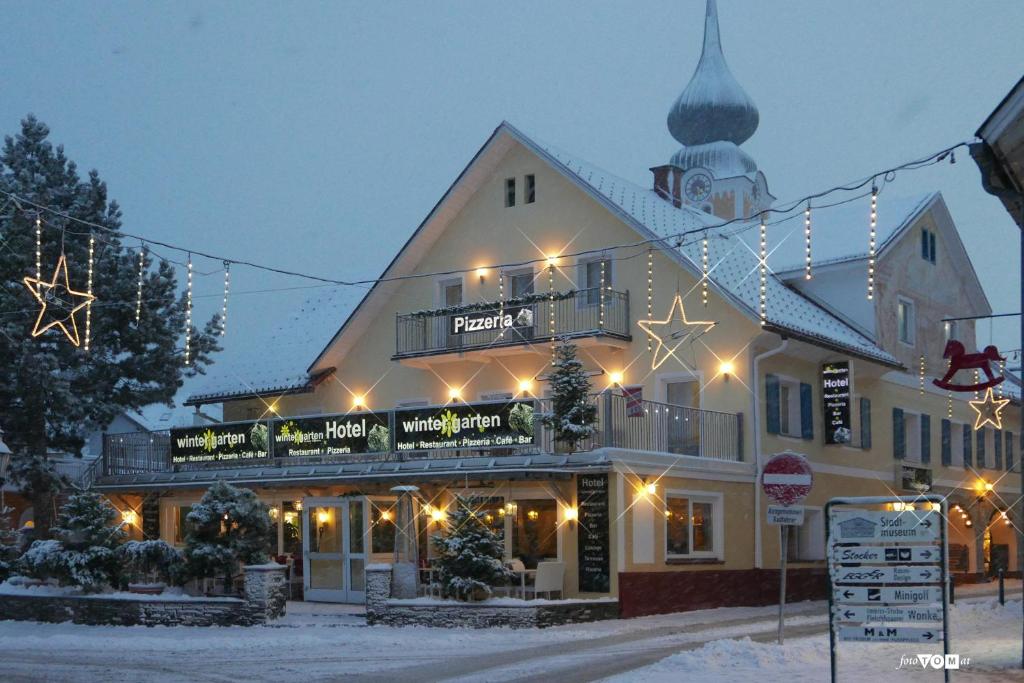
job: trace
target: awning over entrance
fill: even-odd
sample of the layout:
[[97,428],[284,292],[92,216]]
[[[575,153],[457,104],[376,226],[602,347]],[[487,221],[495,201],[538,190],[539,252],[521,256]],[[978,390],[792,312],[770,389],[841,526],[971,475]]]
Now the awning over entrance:
[[602,453],[587,452],[562,455],[537,454],[524,456],[508,456],[387,461],[363,463],[329,464],[282,467],[217,469],[123,475],[96,482],[95,489],[102,491],[205,487],[216,481],[226,481],[231,483],[267,486],[317,482],[354,481],[366,482],[451,480],[466,477],[475,478],[526,479],[567,479],[575,472],[583,470],[602,470],[610,467],[610,460]]

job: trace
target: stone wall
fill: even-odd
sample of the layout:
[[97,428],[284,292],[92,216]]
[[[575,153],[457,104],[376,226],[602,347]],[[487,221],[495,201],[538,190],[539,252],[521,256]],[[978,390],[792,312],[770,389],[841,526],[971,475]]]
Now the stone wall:
[[492,605],[485,602],[419,602],[392,599],[392,573],[389,565],[371,565],[366,568],[366,590],[367,622],[372,625],[405,626],[411,625],[454,628],[482,628],[500,626],[515,628],[532,628],[619,618],[619,606],[616,600],[571,600],[552,602],[539,601],[532,605],[528,600],[521,605]]
[[243,598],[199,598],[174,600],[149,598],[140,594],[137,599],[106,598],[101,595],[75,596],[22,595],[0,594],[0,620],[40,621],[45,622],[71,622],[90,625],[205,626],[259,625],[284,615],[287,596],[283,565],[262,565],[245,567],[245,590]]

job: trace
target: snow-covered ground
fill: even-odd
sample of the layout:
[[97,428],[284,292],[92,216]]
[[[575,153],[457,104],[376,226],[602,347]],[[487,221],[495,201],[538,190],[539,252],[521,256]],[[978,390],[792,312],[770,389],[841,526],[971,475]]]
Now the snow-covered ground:
[[[288,616],[269,627],[195,628],[96,627],[25,622],[0,622],[0,681],[239,681],[318,681],[343,679],[353,681],[556,681],[568,683],[607,679],[615,681],[738,681],[757,676],[758,683],[828,681],[828,651],[824,602],[808,602],[789,606],[787,645],[781,649],[768,643],[775,634],[775,607],[729,608],[536,630],[485,629],[481,630],[367,627],[358,608],[291,602]],[[969,671],[986,671],[987,678],[973,679],[962,675],[956,680],[1017,681],[1015,670],[992,672],[992,667],[1014,665],[1020,645],[1019,581],[1005,609],[978,593],[991,592],[991,586],[959,590],[953,625],[954,651],[973,658]],[[901,655],[926,651],[915,647],[842,644],[841,680],[883,682],[891,681],[940,680],[934,671],[924,680],[909,671],[895,671]]]

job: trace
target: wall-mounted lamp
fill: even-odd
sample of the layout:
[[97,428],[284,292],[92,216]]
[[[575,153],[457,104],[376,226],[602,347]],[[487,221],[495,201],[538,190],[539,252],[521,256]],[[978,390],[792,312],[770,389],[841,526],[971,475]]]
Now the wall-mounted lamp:
[[550,254],[546,258],[546,265],[550,267],[552,266],[556,266],[558,261],[558,255]]
[[449,387],[449,401],[457,401],[461,400],[462,394],[461,389],[457,387]]
[[568,523],[570,529],[573,529],[578,518],[578,508],[574,506],[566,506],[563,510],[563,517]]
[[609,373],[609,380],[612,386],[621,386],[624,378],[622,371],[613,371]]
[[326,510],[320,510],[317,514],[318,523],[322,525],[327,524],[330,518],[330,513]]
[[360,394],[353,397],[353,408],[355,409],[364,408],[366,405],[365,400],[365,396]]
[[122,511],[121,515],[123,523],[132,526],[136,526],[138,522],[138,515],[133,509],[127,509]]
[[730,375],[734,374],[735,368],[733,362],[728,360],[722,362],[719,367],[719,372],[722,376],[725,382],[728,382],[730,378]]
[[296,511],[302,511],[303,507],[302,502],[301,500],[298,500],[294,501],[293,506]]
[[518,510],[518,504],[514,501],[507,501],[504,507],[504,512],[505,516],[510,517],[516,517]]
[[486,273],[487,273],[487,269],[483,267],[478,267],[475,272],[479,279],[480,284],[484,284]]
[[532,509],[527,511],[527,516],[528,520],[532,521],[536,521],[539,517],[539,511]]
[[392,511],[385,509],[380,511],[380,520],[384,522],[390,522],[392,518]]
[[531,393],[533,388],[533,384],[532,380],[528,379],[523,379],[519,381],[518,387],[520,394],[526,395]]
[[446,512],[440,508],[435,507],[430,510],[430,517],[432,521],[437,524],[443,523],[446,518]]

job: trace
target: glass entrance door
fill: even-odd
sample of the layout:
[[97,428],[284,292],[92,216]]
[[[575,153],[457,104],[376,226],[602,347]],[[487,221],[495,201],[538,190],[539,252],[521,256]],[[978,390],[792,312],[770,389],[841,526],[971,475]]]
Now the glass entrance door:
[[303,541],[304,587],[306,599],[312,601],[359,603],[365,601],[365,570],[366,558],[365,539],[368,501],[363,497],[303,498]]

